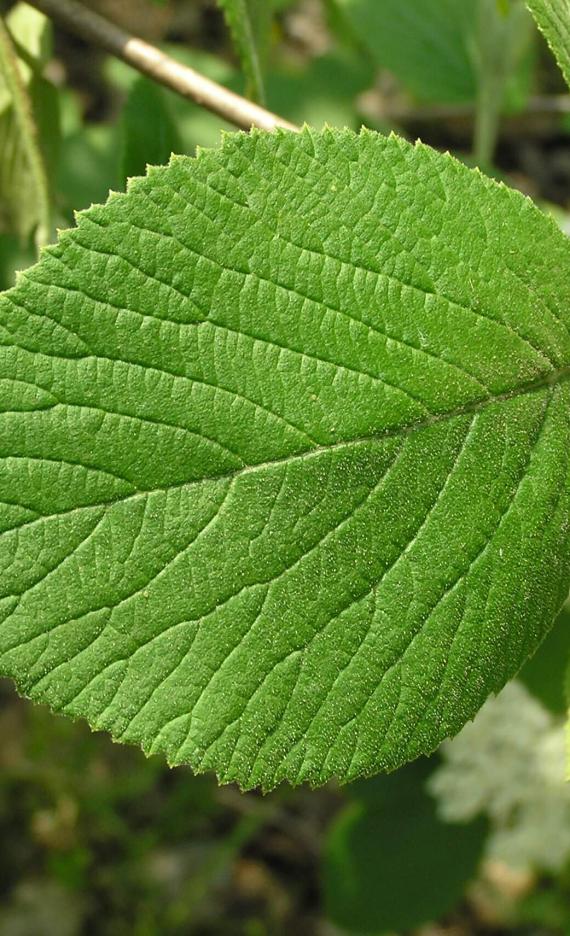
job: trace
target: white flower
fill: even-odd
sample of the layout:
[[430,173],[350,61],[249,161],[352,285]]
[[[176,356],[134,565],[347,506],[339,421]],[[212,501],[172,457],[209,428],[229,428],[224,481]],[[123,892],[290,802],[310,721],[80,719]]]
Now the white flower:
[[487,857],[502,861],[516,869],[559,870],[570,857],[570,787],[565,778],[565,736],[563,724],[546,710],[520,683],[512,682],[495,698],[488,701],[474,720],[453,740],[445,743],[440,750],[444,761],[429,780],[428,788],[437,801],[439,814],[443,820],[453,822],[470,820],[479,814],[486,814],[491,822],[491,833],[487,847]]

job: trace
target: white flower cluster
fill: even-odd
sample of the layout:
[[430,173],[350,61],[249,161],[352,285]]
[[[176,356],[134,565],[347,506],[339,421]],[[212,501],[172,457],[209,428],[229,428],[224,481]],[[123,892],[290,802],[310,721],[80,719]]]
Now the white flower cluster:
[[570,786],[565,777],[565,731],[561,720],[554,717],[517,681],[511,683],[495,698],[488,701],[472,723],[468,724],[457,737],[441,746],[443,762],[430,778],[428,788],[437,801],[440,818],[450,822],[467,821],[480,814],[488,815],[492,826],[487,848],[487,857],[503,862],[516,869],[558,871],[570,857]]

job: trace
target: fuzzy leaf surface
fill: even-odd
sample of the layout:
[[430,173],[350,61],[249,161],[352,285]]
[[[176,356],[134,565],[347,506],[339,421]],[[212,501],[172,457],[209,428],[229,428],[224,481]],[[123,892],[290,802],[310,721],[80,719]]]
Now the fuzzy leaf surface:
[[0,301],[0,500],[0,674],[14,678],[23,693],[124,740],[244,786],[270,788],[281,781],[321,783],[398,767],[452,735],[515,673],[545,635],[568,592],[569,575],[570,341],[570,243],[530,201],[429,148],[367,132],[229,135],[220,150],[179,158],[87,212]]

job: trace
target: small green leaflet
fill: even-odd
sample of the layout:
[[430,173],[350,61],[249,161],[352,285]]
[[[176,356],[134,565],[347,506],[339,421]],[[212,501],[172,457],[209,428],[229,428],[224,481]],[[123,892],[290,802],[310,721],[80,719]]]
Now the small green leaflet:
[[534,16],[539,27],[553,51],[567,83],[570,87],[570,0],[526,0],[527,5]]
[[[30,128],[35,131],[34,139],[26,141],[22,130],[21,117],[14,105],[7,79],[0,66],[0,225],[0,229],[18,234],[22,242],[26,242],[35,229],[40,242],[51,237],[50,203],[51,199],[47,172],[55,168],[59,147],[59,114],[57,91],[42,75],[42,69],[51,56],[51,23],[42,13],[25,3],[17,3],[5,19],[8,33],[18,55],[16,61],[23,90],[27,95],[30,112]],[[30,145],[37,149],[37,161],[43,170],[34,172],[28,158]]]
[[0,301],[1,519],[0,674],[14,678],[22,693],[113,735],[246,788],[359,776],[396,768],[452,736],[520,667],[546,634],[568,591],[570,552],[570,241],[529,200],[423,145],[362,131],[228,134],[221,149],[176,159],[85,214]]
[[263,103],[265,96],[263,72],[273,13],[271,4],[266,0],[217,0],[222,9],[245,73],[247,85],[246,94],[254,100]]

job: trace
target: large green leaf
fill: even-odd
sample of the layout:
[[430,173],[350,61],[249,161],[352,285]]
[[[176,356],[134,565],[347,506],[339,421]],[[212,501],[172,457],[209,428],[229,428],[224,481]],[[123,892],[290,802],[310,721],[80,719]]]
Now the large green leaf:
[[539,27],[545,36],[553,51],[567,83],[570,87],[570,0],[526,0],[528,6],[534,16]]
[[228,135],[221,150],[180,158],[85,214],[1,300],[2,499],[0,672],[15,679],[23,693],[168,758],[249,786],[360,775],[401,765],[454,733],[516,672],[548,630],[569,589],[570,242],[530,201],[426,147],[367,132]]

